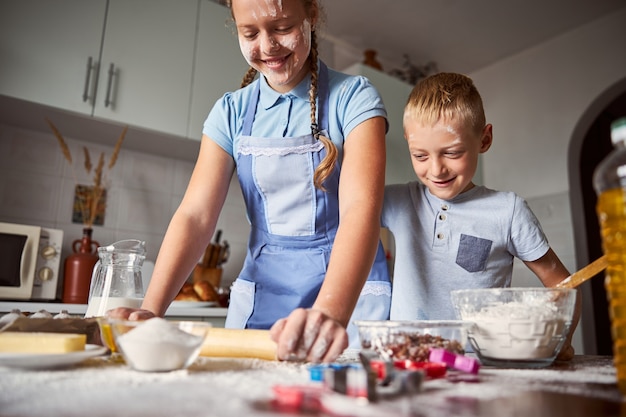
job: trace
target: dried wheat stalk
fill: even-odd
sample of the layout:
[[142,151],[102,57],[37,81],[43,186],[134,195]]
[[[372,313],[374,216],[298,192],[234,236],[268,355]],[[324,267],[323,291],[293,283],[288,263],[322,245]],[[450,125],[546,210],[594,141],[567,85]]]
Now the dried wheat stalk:
[[83,148],[84,152],[84,157],[85,159],[84,166],[87,173],[88,174],[90,173],[92,166],[90,155],[88,148],[84,146]]
[[104,162],[104,152],[102,152],[99,158],[98,163],[94,171],[94,185],[97,187],[101,186],[102,182]]
[[88,200],[89,206],[89,217],[83,217],[88,219],[86,223],[88,227],[92,227],[99,211],[98,209],[103,195],[106,188],[99,186],[95,185],[91,190],[91,194]]
[[[103,196],[106,190],[105,159],[105,153],[101,152],[96,166],[94,170],[93,182],[94,186],[80,186],[82,190],[79,200],[83,222],[86,227],[92,227],[99,212],[99,208]],[[74,173],[71,154],[69,148],[60,132],[52,122],[46,118],[46,121],[50,127],[58,141],[65,158],[69,163]],[[125,126],[118,139],[115,145],[108,166],[109,171],[114,166],[118,158],[120,150],[129,126]],[[90,154],[87,147],[83,147],[84,159],[84,168],[89,175],[93,167]],[[77,185],[77,193],[80,187]],[[76,182],[76,176],[74,176]]]
[[114,166],[116,162],[124,139],[128,128],[128,126],[125,126],[121,134],[116,143],[112,154],[108,165],[108,169],[110,169]]
[[72,159],[71,154],[69,148],[60,132],[59,131],[53,123],[47,118],[46,117],[46,121],[50,127],[58,141],[65,159],[71,164],[72,164]]
[[76,186],[75,188],[76,192],[79,196],[78,201],[80,205],[80,209],[84,225],[91,228],[93,224],[90,220],[90,215],[89,210],[91,206],[91,200],[92,196],[88,186]]
[[103,179],[103,172],[105,157],[104,152],[101,152],[96,166],[94,170],[94,175],[93,179],[94,183],[92,187],[87,189],[86,201],[81,210],[86,227],[92,227],[98,213],[98,207],[105,189],[102,185]]

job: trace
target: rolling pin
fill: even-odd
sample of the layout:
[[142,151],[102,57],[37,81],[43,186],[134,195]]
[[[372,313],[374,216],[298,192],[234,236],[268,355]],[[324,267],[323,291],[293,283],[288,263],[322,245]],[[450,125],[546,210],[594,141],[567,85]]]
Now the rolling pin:
[[276,353],[276,343],[270,339],[269,330],[245,329],[234,329],[216,328],[214,327],[209,330],[201,348],[200,355],[208,357],[252,358],[268,360],[277,360]]

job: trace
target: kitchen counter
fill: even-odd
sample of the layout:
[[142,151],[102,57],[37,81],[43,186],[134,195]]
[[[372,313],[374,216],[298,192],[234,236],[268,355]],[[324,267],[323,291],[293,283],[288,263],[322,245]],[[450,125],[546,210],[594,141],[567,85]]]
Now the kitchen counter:
[[[41,310],[45,310],[54,315],[58,313],[62,310],[66,310],[71,315],[84,316],[87,309],[87,304],[68,304],[48,302],[12,301],[2,301],[0,304],[0,316],[10,312],[16,308],[23,312],[34,313]],[[218,307],[178,307],[170,306],[165,315],[166,318],[180,320],[197,320],[210,322],[213,326],[224,327],[224,325],[227,309]],[[186,302],[185,305],[191,305]]]
[[[149,416],[154,417],[191,416],[285,416],[271,407],[272,386],[309,383],[308,365],[255,359],[200,358],[187,370],[168,373],[145,373],[129,370],[124,363],[109,357],[91,358],[71,369],[30,371],[0,367],[0,414],[14,417],[29,416]],[[475,379],[449,372],[447,378],[424,381],[421,392],[411,398],[401,398],[366,404],[353,398],[337,394],[328,413],[305,415],[364,416],[534,416],[614,416],[626,414],[626,405],[617,389],[612,358],[603,356],[577,356],[570,362],[535,370],[482,368]],[[354,352],[341,357],[340,362],[356,361]]]

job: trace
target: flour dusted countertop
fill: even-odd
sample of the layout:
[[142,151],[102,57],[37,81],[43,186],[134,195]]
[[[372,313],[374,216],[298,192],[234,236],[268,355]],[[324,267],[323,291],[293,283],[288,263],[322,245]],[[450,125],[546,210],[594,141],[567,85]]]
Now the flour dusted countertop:
[[[252,359],[199,358],[188,370],[160,373],[144,373],[131,370],[120,360],[108,357],[91,358],[69,369],[30,371],[0,367],[0,415],[16,417],[27,416],[101,416],[112,417],[135,416],[169,417],[180,416],[189,417],[271,416],[285,415],[271,409],[272,386],[309,383],[309,365]],[[450,416],[597,416],[626,415],[626,406],[615,384],[615,371],[610,357],[577,356],[572,362],[534,370],[482,368],[476,379],[459,373],[449,373],[448,378],[425,381],[419,394],[410,399],[398,399],[363,405],[347,397],[343,399],[354,402],[353,406],[346,408],[346,401],[342,402],[341,412],[334,410],[334,415],[371,416]],[[355,355],[346,355],[339,360],[346,363],[355,360]]]

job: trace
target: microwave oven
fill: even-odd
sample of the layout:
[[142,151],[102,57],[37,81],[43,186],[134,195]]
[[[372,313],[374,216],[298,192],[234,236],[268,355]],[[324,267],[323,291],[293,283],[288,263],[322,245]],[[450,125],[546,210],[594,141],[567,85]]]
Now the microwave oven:
[[63,234],[63,230],[20,224],[0,222],[0,299],[7,300],[54,300],[57,295],[59,280]]

